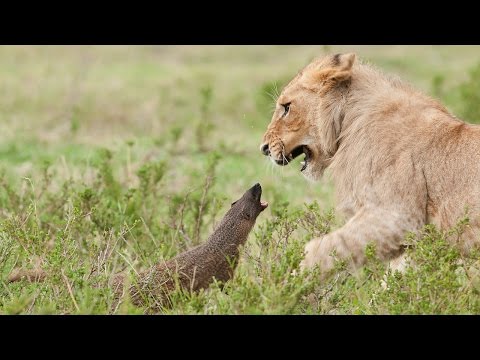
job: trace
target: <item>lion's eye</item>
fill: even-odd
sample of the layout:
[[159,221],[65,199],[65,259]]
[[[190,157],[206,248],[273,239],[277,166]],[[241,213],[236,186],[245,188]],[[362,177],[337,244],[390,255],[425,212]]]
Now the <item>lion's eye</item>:
[[284,114],[281,116],[286,116],[288,114],[290,107],[291,103],[285,103],[287,104],[282,104],[282,105],[284,108]]

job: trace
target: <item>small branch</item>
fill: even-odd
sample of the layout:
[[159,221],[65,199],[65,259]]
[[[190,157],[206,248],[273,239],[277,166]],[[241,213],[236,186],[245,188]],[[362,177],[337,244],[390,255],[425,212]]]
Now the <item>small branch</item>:
[[200,232],[201,222],[203,214],[204,209],[205,207],[206,197],[211,184],[212,176],[209,174],[206,179],[206,181],[199,209],[199,211],[196,223],[195,232],[195,237],[194,237],[197,244],[199,243]]
[[67,286],[67,288],[73,303],[77,311],[79,312],[80,310],[76,301],[73,294],[72,289],[67,277],[65,275],[63,270],[62,268],[61,273],[63,278]]
[[40,290],[37,290],[29,307],[27,311],[27,313],[31,313],[32,310],[38,296],[40,292]]
[[188,198],[190,195],[194,190],[189,190],[184,197],[180,211],[180,219],[178,225],[174,220],[174,227],[171,226],[167,224],[167,226],[171,227],[172,229],[175,228],[175,233],[173,238],[176,239],[178,235],[179,232],[182,231],[183,227],[184,215],[187,202]]

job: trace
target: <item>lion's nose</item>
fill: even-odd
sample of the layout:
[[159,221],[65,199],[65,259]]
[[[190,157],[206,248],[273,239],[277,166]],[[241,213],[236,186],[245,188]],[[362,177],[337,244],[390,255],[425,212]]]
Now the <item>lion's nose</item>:
[[263,144],[261,147],[261,152],[266,156],[270,155],[270,152],[268,144]]

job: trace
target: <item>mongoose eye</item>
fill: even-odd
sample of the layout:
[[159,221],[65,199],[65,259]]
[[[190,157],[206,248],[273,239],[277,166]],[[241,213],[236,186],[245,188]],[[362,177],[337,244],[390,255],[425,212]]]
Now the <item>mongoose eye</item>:
[[236,204],[238,200],[231,203],[232,208],[234,204],[235,205]]
[[290,108],[291,102],[284,104],[281,105],[284,107],[284,114],[281,116],[284,117],[288,114]]

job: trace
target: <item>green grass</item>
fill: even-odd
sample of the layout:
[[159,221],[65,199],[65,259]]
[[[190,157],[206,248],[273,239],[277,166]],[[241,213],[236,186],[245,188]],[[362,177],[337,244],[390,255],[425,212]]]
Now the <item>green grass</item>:
[[[6,46],[0,47],[0,132],[0,314],[107,314],[113,297],[107,283],[118,270],[139,271],[204,241],[231,203],[256,181],[261,182],[269,208],[261,214],[244,250],[234,278],[222,289],[215,284],[200,294],[175,293],[173,309],[164,311],[169,314],[358,314],[479,313],[480,255],[462,256],[445,241],[451,235],[427,226],[412,257],[416,265],[403,274],[386,274],[388,289],[381,288],[386,268],[371,255],[368,265],[356,275],[349,274],[341,263],[332,279],[321,283],[314,272],[294,276],[290,275],[298,267],[306,241],[342,225],[334,214],[333,186],[328,178],[311,185],[301,177],[298,161],[287,167],[275,167],[262,156],[258,148],[273,107],[271,95],[297,73],[302,66],[326,51],[354,51],[385,70],[396,73],[441,100],[458,116],[480,123],[478,58],[480,47],[400,46],[184,46],[138,47],[106,46]],[[31,268],[39,264],[50,274],[44,283],[5,283],[13,267]],[[122,314],[144,313],[127,302],[116,311]]]

